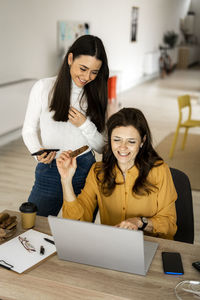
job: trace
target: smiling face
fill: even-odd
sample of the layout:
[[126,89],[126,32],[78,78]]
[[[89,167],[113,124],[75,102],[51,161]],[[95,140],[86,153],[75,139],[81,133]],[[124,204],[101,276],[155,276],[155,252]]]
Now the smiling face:
[[96,78],[101,67],[102,63],[101,61],[92,56],[87,55],[83,55],[79,56],[73,60],[73,54],[69,52],[68,59],[68,63],[70,67],[70,72],[72,79],[74,82],[78,87],[82,87],[92,81]]
[[120,126],[122,127],[117,127],[113,129],[111,136],[111,145],[113,153],[117,160],[118,164],[118,165],[123,172],[124,172],[129,169],[134,165],[135,159],[140,149],[140,146],[144,145],[143,144],[140,135],[138,131],[135,127],[131,126]]

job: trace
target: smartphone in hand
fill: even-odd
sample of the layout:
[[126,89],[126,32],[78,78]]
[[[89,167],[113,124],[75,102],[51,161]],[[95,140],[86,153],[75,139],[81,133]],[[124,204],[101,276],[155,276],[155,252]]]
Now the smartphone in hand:
[[41,155],[45,152],[47,153],[47,155],[51,152],[56,151],[56,152],[60,150],[61,149],[44,149],[40,150],[31,154],[32,156],[36,156]]
[[181,257],[180,253],[176,252],[162,252],[162,256],[163,268],[165,274],[174,275],[183,275],[184,273]]

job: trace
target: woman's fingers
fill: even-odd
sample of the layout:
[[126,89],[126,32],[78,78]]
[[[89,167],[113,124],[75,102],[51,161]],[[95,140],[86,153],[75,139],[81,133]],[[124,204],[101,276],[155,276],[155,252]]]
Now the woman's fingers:
[[68,151],[63,151],[60,155],[58,159],[57,158],[58,163],[62,163],[64,167],[67,167],[71,165],[74,168],[76,168],[76,158],[71,158],[69,154],[73,151],[70,150]]
[[52,162],[56,155],[56,153],[57,152],[53,151],[48,154],[45,152],[41,155],[37,157],[38,161],[44,163],[44,164],[48,164]]
[[76,163],[76,158],[72,158],[68,155],[73,151],[68,150],[70,151],[65,151],[60,154],[60,155],[56,160],[57,167],[59,172],[62,179],[63,180],[67,179],[68,180],[72,180],[72,178],[75,172],[77,166]]
[[128,221],[122,221],[122,222],[116,225],[116,227],[127,229],[133,230],[137,230],[138,228],[135,224]]
[[81,112],[77,110],[73,107],[70,107],[68,115],[69,121],[74,125],[78,127],[82,125],[85,122],[86,118]]
[[77,115],[81,114],[80,111],[79,111],[75,108],[71,106],[69,109],[69,113],[73,115]]
[[68,155],[73,151],[70,150],[68,151],[64,151],[60,154],[59,158],[64,161],[70,160],[71,162],[71,157]]
[[50,152],[48,156],[46,158],[46,163],[48,164],[52,162],[56,155],[56,152],[54,151],[52,152]]
[[[43,154],[37,156],[37,160],[40,161],[44,159],[47,154],[45,151]],[[41,148],[40,150],[42,150]]]
[[81,113],[74,108],[72,107],[70,107],[68,115],[69,119],[70,117],[73,118],[78,118],[79,117]]

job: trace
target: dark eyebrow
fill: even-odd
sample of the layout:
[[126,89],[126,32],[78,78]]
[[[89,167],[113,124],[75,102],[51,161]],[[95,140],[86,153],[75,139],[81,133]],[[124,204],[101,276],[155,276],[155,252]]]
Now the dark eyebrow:
[[81,64],[79,65],[85,68],[88,69],[88,67],[84,65]]
[[[137,138],[130,137],[126,138],[132,140],[137,140]],[[116,136],[112,136],[115,138],[121,138],[123,137]]]
[[[80,66],[85,67],[83,68],[89,69],[87,66],[80,64]],[[95,70],[92,71],[99,71],[99,69]]]

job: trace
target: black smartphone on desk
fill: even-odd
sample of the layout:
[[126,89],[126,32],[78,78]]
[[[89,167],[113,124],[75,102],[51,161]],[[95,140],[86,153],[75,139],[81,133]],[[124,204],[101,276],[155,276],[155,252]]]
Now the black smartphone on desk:
[[181,256],[180,253],[176,252],[162,252],[162,256],[163,268],[165,274],[174,275],[183,275],[184,273]]
[[195,261],[197,262],[193,262],[192,265],[195,269],[196,268],[200,273],[200,261]]
[[56,152],[60,150],[61,149],[44,149],[40,150],[31,154],[32,156],[36,156],[41,155],[45,152],[47,153],[47,155],[51,152],[56,151]]

